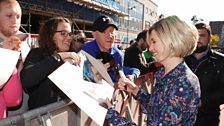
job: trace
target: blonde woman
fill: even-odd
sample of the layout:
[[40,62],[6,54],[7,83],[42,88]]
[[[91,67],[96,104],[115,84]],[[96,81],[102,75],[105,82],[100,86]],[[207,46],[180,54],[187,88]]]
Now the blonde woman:
[[[196,118],[197,112],[200,96],[200,90],[198,78],[196,76],[188,67],[185,63],[183,57],[191,54],[195,48],[198,37],[198,33],[196,28],[188,24],[176,16],[169,16],[155,23],[148,31],[147,41],[149,45],[149,50],[155,58],[155,60],[163,65],[155,74],[155,79],[156,79],[153,90],[151,94],[146,93],[146,92],[138,87],[132,82],[127,79],[119,81],[119,88],[128,92],[132,93],[135,99],[139,101],[143,108],[142,107],[143,112],[147,114],[147,126],[172,125],[190,125],[190,126],[194,125]],[[125,118],[119,116],[119,113],[113,109],[109,103],[109,109],[106,118],[114,125],[124,125],[129,126],[136,125],[135,123],[127,121]]]

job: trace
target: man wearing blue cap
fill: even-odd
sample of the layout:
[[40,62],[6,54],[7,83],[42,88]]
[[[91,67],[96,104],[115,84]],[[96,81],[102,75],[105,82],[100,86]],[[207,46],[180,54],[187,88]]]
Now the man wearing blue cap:
[[[104,15],[99,17],[94,21],[93,26],[93,30],[92,34],[95,39],[93,41],[86,43],[82,46],[82,50],[86,51],[88,53],[94,57],[98,59],[103,59],[103,63],[108,63],[108,61],[110,65],[108,69],[108,72],[112,80],[116,83],[118,80],[118,71],[117,67],[119,66],[119,68],[123,69],[123,70],[125,74],[129,79],[134,80],[134,78],[139,76],[140,72],[138,69],[134,68],[124,67],[123,64],[122,54],[119,49],[112,45],[115,39],[115,30],[118,30],[118,28],[110,17]],[[108,59],[106,60],[104,62],[104,59]],[[110,61],[114,60],[113,61],[113,62]]]

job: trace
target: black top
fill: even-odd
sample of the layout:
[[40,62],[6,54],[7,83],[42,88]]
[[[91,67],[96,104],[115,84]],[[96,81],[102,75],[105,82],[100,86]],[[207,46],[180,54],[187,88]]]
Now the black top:
[[218,126],[219,118],[219,105],[224,103],[224,55],[215,51],[209,49],[208,53],[205,56],[198,60],[192,55],[189,56],[185,58],[186,63],[197,76],[199,79],[201,91],[201,95],[202,107],[199,108],[196,122],[195,126]]
[[54,57],[44,55],[39,48],[33,48],[29,53],[24,63],[24,66],[20,74],[23,87],[24,90],[29,94],[29,98],[28,103],[29,109],[33,109],[36,108],[58,101],[58,99],[66,97],[64,93],[48,78],[49,73],[50,74],[60,66],[63,64],[63,61],[58,62]]
[[156,69],[154,65],[155,64],[145,64],[145,62],[143,58],[144,58],[143,51],[138,48],[137,44],[131,46],[125,50],[124,59],[124,66],[132,67],[137,68],[140,70],[140,75],[141,75],[154,71]]

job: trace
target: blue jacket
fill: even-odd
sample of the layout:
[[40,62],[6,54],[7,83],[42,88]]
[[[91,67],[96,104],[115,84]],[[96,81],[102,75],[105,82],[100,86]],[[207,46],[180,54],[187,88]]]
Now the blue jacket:
[[[123,63],[122,54],[119,49],[113,46],[109,51],[108,53],[112,55],[114,59],[115,64],[120,66],[123,70],[125,75],[135,75],[133,76],[137,77],[141,74],[140,73],[139,69],[135,68],[131,68],[129,67],[123,66]],[[94,40],[90,42],[84,44],[81,49],[88,53],[92,56],[96,58],[96,53],[101,51],[100,50],[100,49],[96,41],[97,40]],[[109,70],[108,72],[110,76],[113,81],[113,82],[117,82],[117,79],[118,71]]]

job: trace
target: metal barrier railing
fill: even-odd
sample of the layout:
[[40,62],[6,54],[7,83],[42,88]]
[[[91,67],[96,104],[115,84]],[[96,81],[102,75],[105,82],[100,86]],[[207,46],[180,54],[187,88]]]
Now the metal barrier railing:
[[[0,126],[97,126],[97,124],[82,111],[74,104],[71,102],[58,101],[60,102],[53,103],[33,110],[28,111],[22,114],[10,117],[0,120]],[[145,115],[141,113],[139,102],[135,100],[130,96],[126,99],[125,100],[127,94],[121,94],[120,92],[116,92],[115,91],[118,102],[115,108],[116,110],[121,112],[121,115],[126,117],[130,120],[133,121],[140,126],[146,125],[145,121],[146,117]],[[150,89],[151,83],[149,79],[152,79],[153,74],[148,74],[141,76],[135,80],[136,85],[141,85],[146,91],[150,91]],[[104,126],[108,126],[111,125],[106,122],[105,122]],[[122,98],[122,95],[126,95],[124,96]]]

